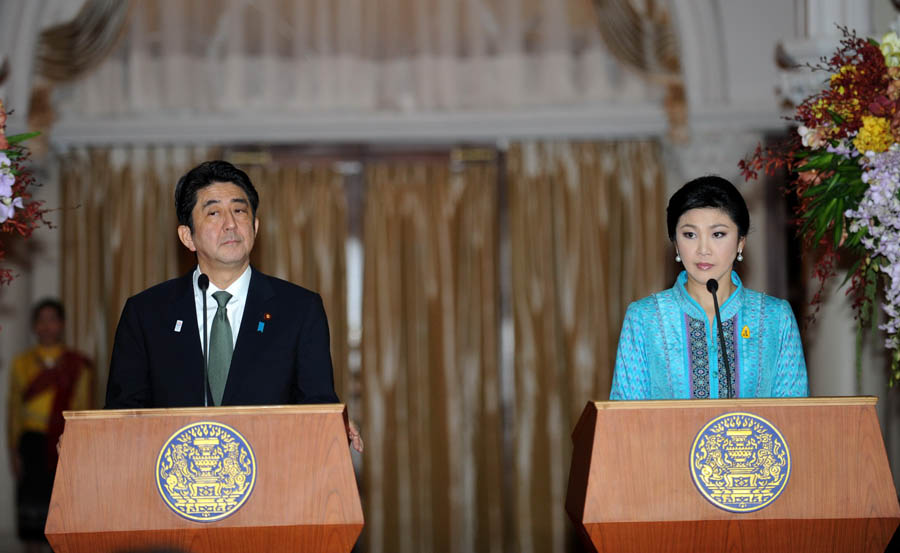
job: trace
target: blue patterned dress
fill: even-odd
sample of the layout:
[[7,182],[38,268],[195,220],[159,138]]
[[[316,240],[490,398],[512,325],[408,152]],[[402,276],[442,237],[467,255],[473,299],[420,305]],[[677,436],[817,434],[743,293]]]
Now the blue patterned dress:
[[[706,312],[686,291],[687,272],[682,271],[673,287],[635,302],[628,307],[620,334],[610,399],[619,400],[716,398],[727,397],[726,377],[716,326],[709,323]],[[803,397],[809,394],[805,361],[796,321],[788,302],[743,287],[737,274],[732,271],[732,281],[737,287],[720,308],[728,356],[736,397]]]

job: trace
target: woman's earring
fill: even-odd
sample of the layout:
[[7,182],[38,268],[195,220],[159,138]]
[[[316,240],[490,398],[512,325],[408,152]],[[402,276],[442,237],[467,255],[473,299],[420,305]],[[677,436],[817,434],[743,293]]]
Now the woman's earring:
[[682,260],[679,253],[678,255],[677,251],[676,253],[675,260],[678,263],[680,263]]
[[738,262],[742,262],[744,258],[743,259],[742,251],[738,251],[737,258],[736,258]]

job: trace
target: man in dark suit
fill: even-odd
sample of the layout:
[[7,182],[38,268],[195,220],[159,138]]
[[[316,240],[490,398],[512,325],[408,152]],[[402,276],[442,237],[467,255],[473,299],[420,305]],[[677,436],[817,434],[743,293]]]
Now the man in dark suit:
[[[208,161],[189,171],[179,180],[175,192],[179,240],[197,255],[198,267],[191,273],[152,287],[126,300],[115,337],[106,396],[106,408],[175,407],[208,405],[252,405],[339,402],[334,389],[327,320],[320,295],[250,268],[249,260],[260,221],[256,216],[259,198],[247,174],[225,161]],[[205,382],[202,338],[204,293],[206,301],[209,380]],[[354,424],[347,430],[354,447],[361,451],[362,443]]]

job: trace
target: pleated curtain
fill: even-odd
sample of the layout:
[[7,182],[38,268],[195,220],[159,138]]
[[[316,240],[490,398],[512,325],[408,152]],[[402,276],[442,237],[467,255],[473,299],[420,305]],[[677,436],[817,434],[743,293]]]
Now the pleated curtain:
[[514,467],[513,510],[508,514],[515,526],[515,551],[523,553],[561,553],[572,548],[576,537],[564,510],[572,448],[571,431],[587,401],[608,398],[618,336],[625,310],[630,302],[665,287],[665,257],[667,243],[664,213],[665,189],[659,148],[654,142],[591,143],[535,142],[514,145],[509,152],[508,165],[512,308],[515,328],[515,396],[513,414]]
[[174,209],[174,183],[181,174],[210,154],[206,149],[162,148],[117,148],[107,149],[74,150],[65,155],[60,161],[62,259],[61,266],[62,298],[69,312],[66,341],[94,357],[97,368],[97,397],[104,398],[109,357],[118,318],[127,298],[151,285],[174,277],[186,270],[190,261],[179,252],[183,249],[176,235],[177,218]]
[[447,161],[376,163],[368,168],[365,213],[365,266],[363,308],[363,420],[368,430],[364,469],[365,547],[370,553],[508,551],[503,534],[500,397],[498,364],[497,173],[495,165],[468,167],[452,172]]
[[345,247],[348,233],[347,218],[347,205],[343,187],[343,176],[332,168],[330,163],[303,164],[289,163],[244,166],[260,195],[259,217],[260,221],[259,233],[251,257],[251,263],[263,272],[294,283],[319,293],[322,297],[328,319],[336,390],[341,401],[350,402],[348,355],[347,281]]

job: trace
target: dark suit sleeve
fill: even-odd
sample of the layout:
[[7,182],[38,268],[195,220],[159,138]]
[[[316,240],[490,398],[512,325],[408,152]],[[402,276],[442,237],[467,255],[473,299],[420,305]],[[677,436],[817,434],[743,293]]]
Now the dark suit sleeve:
[[326,313],[320,296],[316,293],[303,319],[296,358],[296,387],[295,394],[298,404],[337,403],[340,402],[334,389],[333,369],[330,351],[330,339]]
[[127,301],[120,318],[115,337],[111,359],[107,387],[105,408],[112,409],[148,407],[151,401],[151,390],[149,378],[149,365],[144,334],[141,327],[139,314],[132,298]]

